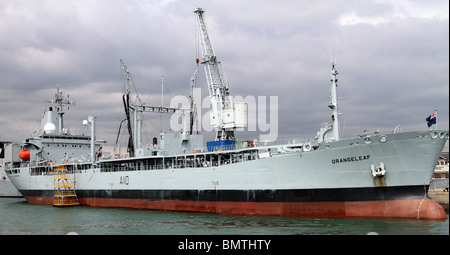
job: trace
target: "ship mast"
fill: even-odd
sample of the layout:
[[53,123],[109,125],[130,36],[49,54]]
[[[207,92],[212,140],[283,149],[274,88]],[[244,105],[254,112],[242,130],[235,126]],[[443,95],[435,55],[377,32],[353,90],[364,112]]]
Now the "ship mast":
[[134,156],[135,148],[133,141],[133,134],[131,125],[130,114],[130,103],[129,99],[130,89],[130,83],[129,85],[130,79],[130,74],[128,69],[122,59],[120,59],[121,64],[124,71],[125,79],[125,91],[123,94],[123,101],[125,113],[126,114],[127,124],[129,136],[127,151],[127,152],[132,158]]
[[332,110],[331,121],[332,121],[330,126],[328,123],[323,123],[319,131],[317,134],[316,138],[319,143],[326,143],[340,140],[339,125],[339,116],[337,96],[337,81],[338,81],[337,77],[338,73],[335,67],[335,63],[331,62],[332,67],[331,72],[331,101],[328,107]]
[[215,140],[235,140],[234,130],[237,126],[234,117],[235,113],[234,111],[232,99],[231,99],[224,72],[220,61],[218,61],[213,49],[206,27],[203,16],[204,12],[202,8],[197,7],[194,12],[197,14],[197,23],[199,30],[199,37],[201,44],[202,54],[202,58],[200,63],[204,65],[205,73],[209,91],[212,108],[212,111],[210,117],[210,125],[217,129]]
[[[58,116],[58,134],[65,134],[63,117],[64,113],[64,106],[75,105],[75,102],[73,101],[68,100],[69,96],[68,94],[67,99],[64,99],[63,93],[60,89],[59,86],[56,91],[55,98],[54,100],[46,100],[45,102],[53,104],[56,104],[56,109]],[[50,122],[54,120],[49,120]],[[52,124],[57,124],[55,123],[54,123]]]
[[[188,140],[192,134],[192,127],[195,111],[195,105],[193,97],[193,90],[198,70],[197,69],[191,79],[191,91],[190,102],[191,108],[187,109],[164,107],[163,104],[163,99],[161,99],[161,106],[152,106],[146,105],[138,98],[139,104],[134,104],[129,102],[130,86],[129,82],[131,78],[131,75],[129,70],[121,58],[120,62],[121,62],[125,76],[125,91],[123,94],[123,101],[125,109],[126,117],[128,124],[129,139],[127,153],[132,157],[138,154],[138,151],[141,147],[141,130],[142,120],[138,115],[144,112],[163,113],[169,114],[178,113],[183,115],[183,125],[181,135],[181,140]],[[131,117],[131,111],[133,111],[133,117]],[[131,127],[131,123],[133,123],[133,128]],[[119,128],[119,134],[120,132],[120,126]],[[120,125],[122,124],[123,120]]]
[[339,133],[339,116],[337,98],[337,83],[338,79],[337,78],[338,73],[335,67],[335,63],[333,62],[332,61],[331,80],[331,102],[329,106],[329,107],[332,111],[332,117],[331,136],[333,140],[333,137],[335,141],[339,141],[340,134]]

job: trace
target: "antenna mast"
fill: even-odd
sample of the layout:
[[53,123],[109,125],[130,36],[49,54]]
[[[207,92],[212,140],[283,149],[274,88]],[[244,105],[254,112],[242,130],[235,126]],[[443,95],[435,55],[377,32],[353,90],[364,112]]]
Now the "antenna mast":
[[67,95],[67,99],[64,99],[63,92],[64,91],[61,91],[59,87],[58,87],[56,91],[55,98],[54,100],[46,100],[45,102],[47,103],[56,104],[56,109],[58,116],[58,133],[61,134],[65,133],[64,131],[64,127],[63,116],[65,112],[64,111],[64,106],[67,105],[74,105],[75,107],[75,102],[73,101],[68,100],[69,96],[70,95]]
[[333,62],[332,61],[331,80],[331,102],[329,106],[329,107],[332,111],[332,124],[331,137],[335,139],[335,141],[339,141],[340,134],[339,133],[339,114],[338,110],[337,93],[337,81],[338,81],[337,77],[338,73],[335,67],[335,63]]

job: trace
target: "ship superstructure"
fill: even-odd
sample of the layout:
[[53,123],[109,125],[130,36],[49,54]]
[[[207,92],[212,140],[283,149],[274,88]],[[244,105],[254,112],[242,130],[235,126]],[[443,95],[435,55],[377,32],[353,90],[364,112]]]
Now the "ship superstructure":
[[[204,21],[204,11],[197,7],[194,12],[197,16],[203,55],[201,62],[204,66],[213,109],[210,124],[217,129],[215,140],[203,144],[203,136],[192,132],[193,102],[190,109],[180,109],[129,103],[129,90],[125,89],[123,99],[130,137],[128,149],[129,157],[115,158],[100,156],[103,141],[95,140],[95,118],[90,116],[85,125],[91,125],[90,135],[74,136],[64,131],[61,110],[67,101],[60,100],[59,89],[55,98],[56,114],[46,112],[41,125],[43,131],[24,141],[20,146],[29,152],[15,158],[16,147],[11,147],[11,160],[7,161],[6,171],[12,182],[30,203],[55,204],[55,175],[62,175],[56,171],[65,170],[64,174],[73,180],[73,188],[80,205],[100,207],[121,207],[163,210],[209,212],[227,214],[320,217],[392,217],[422,219],[446,219],[446,214],[443,208],[426,195],[437,159],[448,137],[448,130],[432,130],[386,134],[368,134],[352,139],[339,139],[339,116],[337,100],[337,71],[334,62],[331,68],[331,124],[323,124],[314,140],[292,139],[284,143],[271,144],[248,142],[240,143],[235,140],[234,128],[245,126],[245,105],[240,105],[230,100],[228,85],[211,45]],[[142,146],[140,140],[140,116],[144,112],[183,114],[183,131],[174,133],[164,132],[160,134],[159,145],[156,140],[152,146]],[[130,73],[125,63],[121,61],[126,78]],[[191,81],[195,80],[196,71]]]
[[[102,149],[106,141],[92,139],[92,132],[88,134],[71,134],[70,130],[64,127],[64,115],[66,110],[66,106],[75,104],[75,102],[69,100],[63,96],[63,91],[57,88],[54,99],[45,101],[49,106],[44,111],[39,128],[33,133],[31,137],[27,138],[21,143],[14,143],[8,144],[5,149],[5,162],[9,169],[20,169],[27,167],[31,175],[45,175],[49,173],[53,173],[53,166],[65,164],[73,164],[83,168],[90,168],[95,161],[103,156]],[[86,126],[90,123],[93,130],[96,123],[93,123],[94,117],[89,116],[89,121],[86,120],[82,122]],[[12,171],[17,172],[18,170]]]

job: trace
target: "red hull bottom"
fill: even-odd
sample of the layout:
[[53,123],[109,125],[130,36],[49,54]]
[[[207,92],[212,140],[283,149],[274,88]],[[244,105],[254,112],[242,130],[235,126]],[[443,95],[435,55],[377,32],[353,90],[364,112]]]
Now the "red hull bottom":
[[[95,207],[100,207],[144,209],[176,211],[199,212],[203,212],[233,215],[264,216],[313,217],[363,218],[403,218],[418,219],[443,220],[447,219],[446,213],[442,206],[430,199],[420,200],[401,200],[379,201],[341,202],[235,202],[213,201],[198,201],[164,200],[159,201],[139,199],[85,198],[79,198],[80,205]],[[26,196],[27,202],[35,204],[46,204],[53,205],[53,197],[42,197]]]

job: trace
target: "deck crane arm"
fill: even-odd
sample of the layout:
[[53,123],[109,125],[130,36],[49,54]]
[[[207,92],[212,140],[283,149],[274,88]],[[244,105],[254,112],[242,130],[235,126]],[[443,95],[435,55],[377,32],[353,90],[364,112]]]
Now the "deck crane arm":
[[191,86],[190,105],[190,109],[189,113],[190,121],[189,126],[190,124],[189,133],[191,136],[193,133],[193,127],[195,118],[197,113],[196,108],[194,101],[194,89],[196,82],[197,75],[199,70],[197,68],[191,78]]
[[217,131],[215,140],[235,140],[234,133],[234,129],[241,126],[236,124],[234,104],[231,99],[228,86],[223,69],[214,52],[205,24],[203,14],[204,12],[202,8],[197,7],[194,12],[197,14],[197,23],[199,30],[199,38],[201,43],[202,55],[201,62],[204,66],[212,108],[212,112],[210,116],[210,125],[216,128]]

